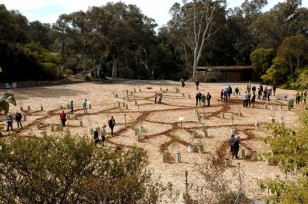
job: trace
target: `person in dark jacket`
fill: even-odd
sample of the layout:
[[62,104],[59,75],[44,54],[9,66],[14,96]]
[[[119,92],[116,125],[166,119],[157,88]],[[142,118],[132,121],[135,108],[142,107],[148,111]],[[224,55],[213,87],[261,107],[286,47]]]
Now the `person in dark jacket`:
[[17,123],[17,127],[19,128],[23,128],[21,121],[22,117],[21,113],[17,112],[16,111],[15,119]]
[[198,79],[195,83],[196,87],[196,90],[198,90],[199,83]]
[[210,105],[211,96],[208,91],[206,98],[207,98],[207,103],[209,107]]
[[96,128],[94,132],[94,141],[95,145],[99,143],[100,142],[98,134],[100,134],[98,132],[98,128]]
[[201,98],[202,94],[199,92],[197,93],[195,99],[196,97],[196,106],[197,106],[199,102],[201,106]]
[[70,103],[70,108],[72,114],[74,110],[74,105],[72,100]]
[[110,127],[111,131],[111,135],[113,135],[113,131],[114,127],[116,124],[115,120],[113,116],[111,116],[111,118],[108,122],[108,126]]
[[229,140],[230,151],[232,155],[232,160],[235,155],[235,148],[234,147],[236,139],[234,134],[232,134]]
[[234,153],[232,157],[232,159],[235,155],[236,159],[238,159],[238,155],[240,144],[239,146],[240,142],[240,137],[239,137],[235,139],[234,144],[234,148],[233,146],[234,150]]
[[251,99],[251,102],[253,108],[254,106],[254,105],[256,97],[256,96],[254,92],[253,95]]

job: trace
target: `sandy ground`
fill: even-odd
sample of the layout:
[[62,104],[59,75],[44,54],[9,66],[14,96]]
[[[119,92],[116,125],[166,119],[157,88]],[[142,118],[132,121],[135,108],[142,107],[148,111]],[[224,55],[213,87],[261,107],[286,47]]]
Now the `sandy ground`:
[[[39,135],[44,131],[55,134],[61,134],[68,130],[79,135],[86,135],[92,139],[91,129],[107,124],[108,119],[113,115],[116,121],[115,134],[112,138],[108,133],[106,149],[138,147],[147,152],[150,163],[150,168],[156,176],[160,175],[164,182],[172,182],[182,193],[185,188],[185,171],[188,171],[188,183],[200,183],[202,179],[196,170],[196,166],[207,164],[210,155],[215,156],[223,166],[226,158],[230,158],[229,147],[226,145],[231,133],[232,122],[231,118],[234,117],[235,134],[241,138],[241,150],[245,150],[245,156],[237,160],[232,160],[224,175],[226,179],[233,180],[230,184],[233,188],[238,188],[240,182],[237,178],[238,170],[238,164],[240,164],[244,176],[243,181],[244,191],[249,198],[258,198],[265,194],[259,190],[256,179],[272,178],[281,173],[278,166],[267,165],[260,155],[269,150],[263,139],[269,134],[261,128],[256,129],[255,123],[271,122],[270,117],[274,118],[279,124],[282,120],[287,125],[295,125],[297,117],[295,113],[298,107],[291,111],[287,111],[287,100],[278,100],[273,95],[270,102],[257,101],[254,108],[250,107],[246,108],[242,107],[242,96],[237,97],[232,95],[228,102],[219,102],[220,90],[230,85],[221,83],[200,83],[199,91],[206,94],[208,92],[212,95],[211,106],[207,107],[195,106],[195,100],[196,88],[194,84],[188,82],[183,89],[178,82],[166,81],[120,81],[106,84],[96,83],[83,83],[57,86],[2,90],[15,94],[18,106],[11,106],[10,113],[24,109],[20,112],[27,118],[23,123],[24,129],[16,131],[16,123],[14,123],[14,131],[2,131],[4,135],[22,137],[33,133]],[[68,114],[67,124],[63,131],[59,131],[59,115],[61,111],[61,105]],[[163,93],[163,104],[154,104],[154,91]],[[136,123],[136,128],[144,127],[139,143],[131,124]],[[87,114],[83,114],[82,103],[85,98],[92,105]],[[291,90],[277,90],[275,94],[281,96],[285,94],[291,97],[295,92]],[[246,84],[230,83],[234,91],[237,85],[244,94]],[[72,99],[74,103],[75,114],[70,114],[67,105]],[[201,128],[204,125],[208,127],[208,137],[204,137]],[[204,148],[204,153],[198,153],[197,144],[202,144]],[[176,153],[181,153],[181,164],[175,161]],[[188,145],[195,145],[194,153],[188,151]],[[175,136],[179,138],[179,143],[172,143],[171,138]],[[256,151],[258,159],[252,160],[252,151]],[[168,155],[166,162],[163,162],[163,151]],[[1,124],[6,125],[5,117],[1,115]],[[196,109],[201,117],[201,124],[196,115]],[[40,129],[38,129],[35,120],[40,120]],[[178,117],[183,117],[182,128]],[[54,126],[55,132],[51,132],[51,126]],[[224,113],[224,119],[221,118],[221,113]],[[84,125],[80,128],[80,120]],[[111,133],[108,127],[106,132]],[[238,116],[240,111],[243,116]],[[267,103],[267,109],[263,108]],[[175,89],[179,88],[178,94]]]

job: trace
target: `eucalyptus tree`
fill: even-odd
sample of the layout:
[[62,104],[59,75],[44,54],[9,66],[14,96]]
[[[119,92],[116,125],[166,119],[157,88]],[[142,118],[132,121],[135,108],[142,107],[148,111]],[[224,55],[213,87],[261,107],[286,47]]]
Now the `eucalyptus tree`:
[[28,22],[27,18],[17,11],[15,10],[8,11],[5,6],[4,4],[0,4],[0,37],[1,41],[4,41],[8,43],[24,43],[28,42],[28,38],[27,34],[28,30]]
[[29,23],[29,40],[34,43],[36,43],[42,46],[43,48],[48,49],[50,50],[52,42],[51,38],[50,37],[51,28],[50,24],[46,23],[42,23],[38,21],[34,21]]
[[228,37],[231,45],[234,49],[233,57],[234,57],[235,64],[240,65],[245,65],[250,64],[250,54],[253,49],[258,45],[259,40],[254,34],[251,24],[260,16],[262,16],[262,12],[261,9],[267,4],[267,0],[250,0],[252,1],[245,0],[240,6],[233,9],[229,9],[227,20],[227,27],[226,32],[228,33]]
[[133,73],[136,68],[142,66],[146,73],[151,73],[149,64],[144,63],[146,58],[143,56],[138,55],[140,49],[149,52],[151,47],[155,42],[154,28],[156,25],[152,19],[147,17],[141,13],[140,9],[134,5],[127,5],[121,2],[116,3],[107,3],[106,5],[98,7],[90,7],[87,12],[78,11],[67,15],[61,15],[54,27],[56,32],[61,43],[61,51],[64,63],[66,59],[69,55],[71,60],[77,62],[79,66],[88,69],[95,67],[102,67],[107,70],[100,70],[105,73],[117,78],[118,72],[122,78],[130,69]]
[[172,14],[172,19],[168,23],[169,30],[173,30],[173,33],[177,33],[176,37],[178,37],[182,40],[181,44],[185,52],[188,52],[187,47],[192,55],[193,62],[192,71],[192,76],[195,77],[196,73],[196,69],[198,65],[206,42],[221,29],[224,24],[217,20],[217,16],[224,14],[226,3],[225,1],[196,0],[192,0],[194,1],[188,2],[184,1],[182,7],[179,3],[175,3],[172,7],[170,11]]
[[272,48],[276,51],[278,47],[282,42],[285,37],[294,35],[303,34],[307,36],[308,26],[307,28],[308,18],[308,12],[307,8],[301,8],[301,0],[287,0],[287,1],[279,3],[273,7],[270,11],[266,12],[261,16],[258,17],[251,25],[255,35],[259,40],[258,46],[266,48]]

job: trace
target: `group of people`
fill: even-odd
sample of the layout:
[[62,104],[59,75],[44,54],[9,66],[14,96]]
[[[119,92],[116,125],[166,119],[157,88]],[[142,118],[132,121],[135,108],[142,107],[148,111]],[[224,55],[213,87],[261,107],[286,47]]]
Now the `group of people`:
[[232,92],[232,88],[230,85],[226,88],[222,89],[220,94],[221,98],[221,101],[225,101],[226,103],[228,100],[228,96],[230,99]]
[[203,94],[200,92],[198,92],[195,97],[196,99],[196,105],[197,107],[199,103],[200,107],[201,105],[205,107],[206,105],[206,100],[207,102],[207,106],[211,106],[210,105],[211,96],[209,92],[208,91],[207,95]]
[[299,93],[301,92],[297,92],[295,96],[295,100],[296,104],[302,103],[302,101],[305,105],[306,104],[307,98],[307,90],[304,92]]
[[21,121],[22,117],[21,113],[20,113],[17,111],[15,115],[15,117],[14,117],[9,113],[8,112],[7,119],[7,131],[9,131],[9,129],[13,130],[13,120],[15,119],[17,123],[17,127],[19,128],[23,128],[22,123]]
[[[265,100],[270,101],[270,96],[273,95],[275,96],[276,90],[276,86],[274,85],[269,85],[268,87],[264,87],[264,89],[262,84],[260,84],[260,85],[257,92],[256,87],[257,86],[251,86],[249,83],[247,86],[247,89],[243,95],[243,107],[247,107],[252,105],[253,108],[256,100]],[[238,90],[238,87],[237,88]]]
[[[96,128],[94,132],[94,141],[95,145],[97,144],[101,144],[103,147],[105,143],[106,131],[106,125],[104,124],[101,128],[100,132],[98,132],[99,128]],[[113,136],[114,132],[113,133],[114,129],[114,128],[116,124],[115,120],[113,116],[111,116],[111,117],[108,121],[108,126],[110,127],[111,131],[111,136]],[[99,137],[100,135],[100,139]]]
[[247,107],[252,105],[253,108],[254,106],[254,105],[256,97],[255,93],[253,93],[252,97],[251,94],[246,91],[243,95],[243,107],[244,107],[248,108]]
[[159,93],[155,92],[154,95],[154,100],[155,104],[158,103],[162,103],[163,94],[161,93]]

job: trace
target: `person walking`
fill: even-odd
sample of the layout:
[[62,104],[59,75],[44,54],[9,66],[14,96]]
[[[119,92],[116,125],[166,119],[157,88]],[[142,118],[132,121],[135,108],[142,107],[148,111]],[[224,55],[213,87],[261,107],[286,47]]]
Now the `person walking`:
[[16,111],[15,119],[17,123],[17,127],[19,128],[23,128],[21,121],[22,117],[21,113],[17,112]]
[[233,146],[234,150],[234,153],[232,157],[232,159],[235,155],[236,159],[238,159],[238,154],[240,146],[240,137],[239,137],[235,139],[234,144],[234,148]]
[[73,113],[74,109],[74,105],[72,100],[70,103],[70,112]]
[[115,120],[113,116],[111,116],[111,118],[108,122],[108,124],[111,130],[111,134],[113,137],[113,131],[114,127],[116,124]]
[[106,125],[103,125],[101,130],[100,132],[101,138],[100,143],[103,147],[104,146],[106,133]]
[[65,123],[67,119],[66,120],[66,115],[64,111],[62,111],[62,113],[60,115],[60,119],[63,126],[64,127],[65,127]]
[[86,98],[83,102],[83,106],[84,114],[88,113],[87,112],[87,100]]
[[195,83],[196,87],[196,90],[198,90],[199,83],[198,79]]
[[8,132],[10,127],[12,131],[13,129],[13,119],[10,113],[8,113],[7,118],[7,130]]

